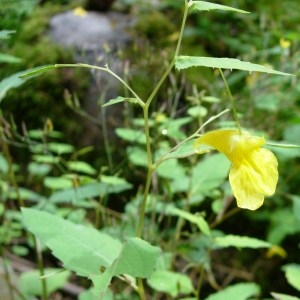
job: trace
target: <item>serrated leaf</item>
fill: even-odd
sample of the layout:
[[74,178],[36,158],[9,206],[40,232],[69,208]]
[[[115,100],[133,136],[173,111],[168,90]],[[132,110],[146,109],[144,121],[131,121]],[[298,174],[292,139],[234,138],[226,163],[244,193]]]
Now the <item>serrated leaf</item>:
[[250,298],[252,296],[256,296],[260,293],[260,289],[258,285],[254,283],[239,283],[230,286],[216,293],[210,295],[209,297],[205,298],[205,300],[222,300],[227,299],[242,300],[246,300]]
[[155,290],[162,292],[168,293],[170,295],[174,298],[178,296],[180,294],[188,294],[193,292],[193,286],[191,280],[187,275],[173,272],[165,270],[157,270],[152,274],[151,278],[147,281],[150,286]]
[[283,266],[283,269],[285,273],[285,276],[289,284],[293,287],[299,291],[300,291],[300,265],[298,264],[288,264]]
[[175,64],[176,68],[180,70],[192,67],[208,67],[213,68],[228,69],[232,70],[233,69],[242,70],[250,72],[260,72],[281,75],[290,75],[292,74],[285,73],[268,68],[262,65],[250,63],[251,62],[245,62],[237,59],[229,58],[219,58],[207,57],[185,56],[177,56]]
[[268,242],[246,236],[230,235],[226,235],[224,236],[215,238],[214,243],[217,247],[226,248],[226,247],[247,248],[254,248],[252,249],[261,248],[268,248],[272,246],[273,245]]
[[249,13],[249,12],[231,7],[213,3],[202,1],[192,1],[192,3],[191,8],[196,10],[203,11],[216,10],[231,11],[241,13]]
[[50,248],[55,256],[62,261],[66,268],[75,272],[79,275],[88,277],[92,274],[100,274],[100,267],[108,268],[118,256],[121,250],[122,246],[121,242],[91,227],[85,227],[71,222],[45,212],[27,208],[22,208],[23,221],[30,232],[37,236],[46,246]]

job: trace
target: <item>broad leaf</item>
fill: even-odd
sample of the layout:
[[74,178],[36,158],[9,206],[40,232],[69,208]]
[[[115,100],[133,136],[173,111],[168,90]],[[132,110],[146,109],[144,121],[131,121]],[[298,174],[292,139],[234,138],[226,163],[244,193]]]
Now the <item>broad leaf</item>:
[[23,220],[29,231],[38,237],[46,246],[50,248],[55,256],[62,261],[66,268],[75,272],[79,275],[88,277],[92,274],[100,274],[100,267],[109,267],[118,256],[121,250],[122,246],[121,242],[113,238],[106,234],[102,233],[91,227],[85,227],[71,222],[45,212],[27,208],[22,208]]
[[256,296],[260,293],[260,289],[258,285],[254,283],[237,283],[239,284],[232,285],[216,293],[210,295],[209,297],[205,298],[205,300],[222,300],[227,299],[242,300],[246,300],[250,298],[251,297]]
[[177,56],[175,64],[176,68],[180,70],[192,67],[208,67],[213,68],[228,69],[232,70],[233,69],[242,70],[250,72],[260,72],[273,74],[284,75],[290,75],[292,74],[285,73],[268,68],[262,65],[250,63],[251,62],[245,62],[237,59],[229,58],[219,58],[207,57],[185,56]]
[[260,248],[268,248],[272,246],[273,245],[265,241],[245,236],[230,235],[226,235],[221,237],[216,237],[214,242],[217,247],[223,248],[227,247],[248,248],[255,248],[253,249]]
[[242,10],[234,8],[227,6],[222,5],[208,2],[202,1],[192,1],[192,3],[191,8],[197,10],[201,11],[218,10],[231,11],[241,13],[249,13],[249,12]]

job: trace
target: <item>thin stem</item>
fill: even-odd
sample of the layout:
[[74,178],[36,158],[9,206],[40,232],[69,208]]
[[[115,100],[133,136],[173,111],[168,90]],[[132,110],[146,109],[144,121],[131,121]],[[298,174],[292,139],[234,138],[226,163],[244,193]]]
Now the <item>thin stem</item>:
[[144,217],[145,213],[146,205],[152,179],[152,175],[154,170],[153,167],[152,158],[152,154],[150,141],[149,120],[148,112],[149,106],[147,105],[143,108],[144,116],[144,128],[146,140],[147,160],[148,165],[147,178],[142,201],[140,210],[138,227],[137,232],[137,237],[141,238],[142,234]]
[[4,271],[4,278],[7,284],[9,291],[9,298],[12,300],[14,300],[15,299],[13,289],[14,291],[13,285],[10,274],[7,264],[6,258],[4,256],[2,252],[2,263]]
[[144,290],[143,282],[142,278],[138,278],[137,280],[138,286],[138,292],[141,300],[146,300],[146,298]]
[[103,71],[108,73],[114,77],[124,85],[135,97],[139,105],[143,107],[145,104],[144,102],[135,92],[124,80],[108,68],[108,66],[104,67],[100,67],[87,64],[79,63],[77,64],[55,64],[54,67],[57,68],[69,67],[78,68],[85,68],[99,70]]
[[37,259],[37,263],[40,275],[41,282],[42,288],[42,292],[41,299],[43,300],[47,300],[47,285],[46,280],[44,277],[45,273],[44,272],[44,267],[42,255],[40,247],[39,242],[35,236],[33,236],[34,245],[36,253]]
[[166,70],[163,74],[159,81],[153,90],[146,102],[146,104],[150,105],[150,104],[157,93],[159,89],[169,74],[175,64],[176,60],[176,56],[177,57],[179,53],[182,40],[188,12],[189,6],[186,0],[185,2],[184,13],[182,22],[179,36],[175,52],[174,57],[170,63]]
[[228,93],[231,105],[233,112],[234,119],[240,134],[241,134],[241,128],[237,113],[237,111],[235,101],[233,97],[230,89],[225,77],[221,68],[219,68],[219,71],[224,82],[226,89],[227,93]]

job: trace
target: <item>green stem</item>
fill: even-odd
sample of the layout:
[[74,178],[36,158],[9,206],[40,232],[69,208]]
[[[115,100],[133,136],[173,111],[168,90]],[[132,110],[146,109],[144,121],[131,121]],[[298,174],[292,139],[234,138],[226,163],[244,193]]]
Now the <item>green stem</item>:
[[36,253],[38,267],[41,279],[42,291],[41,299],[43,300],[47,300],[47,287],[46,280],[44,277],[45,273],[44,272],[44,267],[42,255],[40,247],[39,242],[35,236],[33,236],[34,246]]
[[137,280],[138,286],[138,292],[141,300],[146,300],[146,298],[144,290],[143,282],[142,278],[138,278]]
[[153,171],[154,171],[152,159],[152,153],[150,140],[149,119],[148,113],[149,107],[150,106],[146,104],[143,108],[144,118],[144,128],[146,140],[147,159],[148,167],[146,183],[145,187],[139,215],[139,220],[137,232],[137,237],[141,238],[142,234],[145,211],[146,207],[147,199],[149,192],[151,184]]
[[233,114],[235,122],[240,134],[241,134],[241,128],[237,113],[237,111],[235,101],[232,95],[231,91],[224,75],[221,68],[219,68],[219,71],[224,82],[226,89],[227,93],[228,93],[231,105],[233,112]]

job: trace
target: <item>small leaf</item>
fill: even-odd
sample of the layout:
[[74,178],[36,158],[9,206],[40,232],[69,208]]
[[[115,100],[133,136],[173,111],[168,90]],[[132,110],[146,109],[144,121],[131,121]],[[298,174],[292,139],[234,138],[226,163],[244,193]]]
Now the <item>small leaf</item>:
[[258,64],[254,64],[249,62],[245,62],[237,59],[229,58],[219,58],[207,57],[185,56],[177,56],[175,64],[176,68],[180,70],[192,67],[205,67],[225,69],[231,69],[229,70],[235,69],[242,70],[250,72],[260,72],[273,74],[284,75],[290,75],[292,74],[285,73],[268,68]]
[[51,150],[51,151],[61,155],[61,154],[72,153],[74,151],[74,147],[72,145],[63,143],[58,143],[52,142],[48,144],[49,150]]
[[285,276],[289,284],[299,291],[300,291],[300,265],[298,264],[288,264],[283,266],[283,270],[285,271]]
[[1,30],[0,33],[0,39],[8,39],[10,38],[12,34],[16,33],[16,30]]
[[186,211],[184,211],[175,207],[171,205],[169,206],[167,206],[167,208],[166,213],[169,214],[178,216],[188,221],[197,225],[201,232],[202,232],[207,235],[210,235],[210,229],[208,224],[204,218],[201,214],[193,214]]
[[242,300],[246,300],[250,298],[252,296],[256,296],[260,293],[260,289],[258,285],[254,283],[239,283],[230,286],[216,293],[210,295],[209,297],[205,298],[205,300],[222,300],[227,299]]
[[59,177],[45,177],[44,182],[43,182],[45,187],[52,189],[61,189],[68,188],[73,186],[72,180],[68,179],[69,178]]
[[84,173],[89,175],[93,175],[97,173],[96,169],[95,169],[90,165],[84,161],[69,161],[67,164],[68,168],[72,171]]
[[102,105],[102,107],[105,107],[119,103],[121,103],[127,101],[131,103],[138,103],[137,99],[135,98],[131,98],[118,96],[117,98],[109,100],[110,101]]
[[179,145],[173,149],[174,150],[170,152],[163,156],[163,160],[165,160],[173,158],[184,158],[195,154],[195,151],[193,147],[195,139],[191,139],[186,142],[182,144]]
[[265,241],[245,236],[230,235],[226,235],[221,237],[216,237],[214,242],[217,247],[224,248],[228,247],[247,248],[254,248],[252,249],[261,248],[268,248],[272,246],[273,245]]
[[0,53],[0,62],[5,63],[18,63],[22,61],[23,60],[19,58],[11,55]]
[[234,8],[227,6],[222,5],[208,2],[202,1],[192,1],[192,9],[198,10],[201,11],[217,10],[230,11],[241,13],[249,13],[249,12],[242,10]]
[[167,293],[173,297],[174,298],[178,296],[180,294],[188,294],[193,292],[193,286],[191,280],[187,275],[173,272],[165,270],[158,270],[153,273],[151,277],[148,281],[148,283],[153,289],[158,291]]
[[146,144],[146,141],[145,134],[141,131],[128,128],[117,128],[116,130],[116,134],[123,139],[130,142],[134,142],[142,144]]

